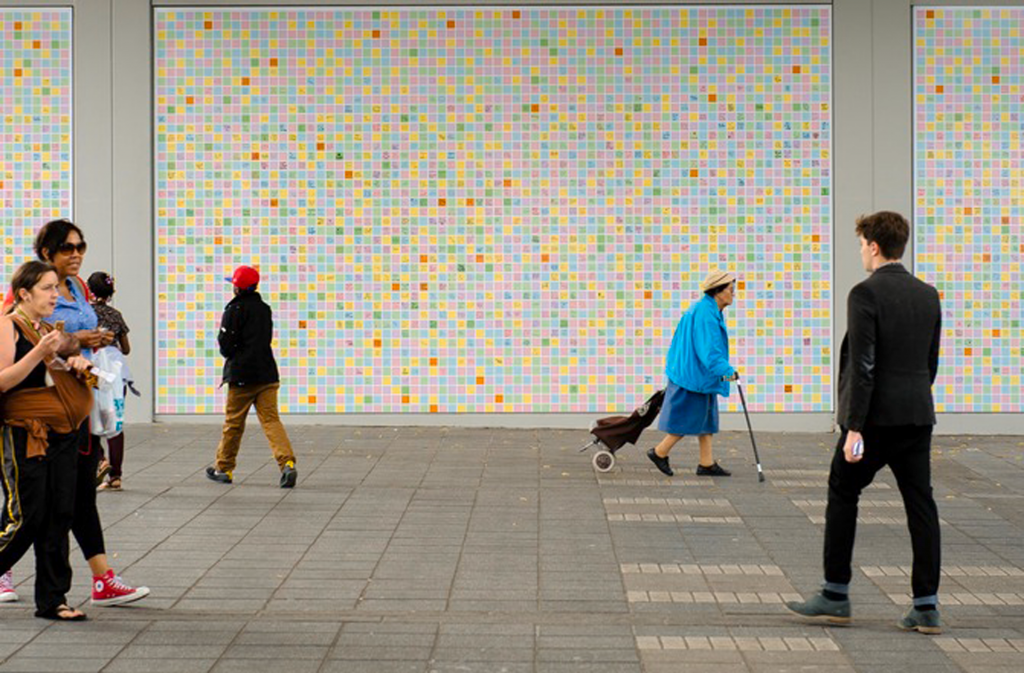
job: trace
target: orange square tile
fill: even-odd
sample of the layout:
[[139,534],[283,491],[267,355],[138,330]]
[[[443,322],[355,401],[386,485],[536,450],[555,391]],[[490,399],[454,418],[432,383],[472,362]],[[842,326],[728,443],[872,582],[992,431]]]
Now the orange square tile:
[[436,357],[432,357],[429,361],[431,367],[436,367],[438,364],[438,360]]
[[499,404],[503,403],[503,395],[499,394],[498,394],[496,395],[495,396],[495,403]]
[[302,329],[306,329],[307,327],[307,321],[303,320],[299,320],[299,328]]
[[792,73],[795,74],[800,74],[801,72],[801,66],[795,64],[792,68]]
[[698,176],[698,169],[691,169],[690,172],[690,177],[693,178],[697,178]]
[[708,42],[706,37],[702,37],[700,38],[699,39],[699,46],[703,47],[707,46]]
[[448,20],[447,23],[447,28],[450,29],[454,29],[455,27],[455,21],[453,20]]
[[408,404],[410,403],[410,399],[408,395],[403,395],[401,399],[402,403],[404,404]]
[[438,202],[438,206],[441,207],[445,207],[446,205],[446,199],[442,198],[439,198]]
[[476,384],[479,385],[483,385],[485,381],[485,377],[481,376],[477,376],[479,377],[476,377]]
[[205,21],[204,24],[204,28],[205,30],[209,30],[213,29],[213,22],[211,21]]
[[708,95],[708,101],[712,103],[717,102],[717,95],[713,93]]
[[380,30],[376,29],[372,31],[372,37],[376,39],[381,37],[380,36]]
[[512,18],[515,19],[520,19],[521,17],[521,11],[517,10],[513,10],[512,14]]
[[250,82],[250,78],[248,77],[242,77],[241,82],[242,86],[249,86]]
[[347,179],[352,179],[353,177],[353,171],[349,170],[346,170],[344,176]]
[[535,104],[531,104],[531,112],[534,113],[539,113],[539,104],[533,103]]
[[621,47],[616,47],[614,51],[616,56],[623,56],[623,48]]

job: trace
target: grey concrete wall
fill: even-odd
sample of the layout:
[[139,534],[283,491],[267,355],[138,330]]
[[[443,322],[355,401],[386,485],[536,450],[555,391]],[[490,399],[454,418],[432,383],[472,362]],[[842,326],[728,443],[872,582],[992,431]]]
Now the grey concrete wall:
[[[145,396],[128,404],[128,420],[134,422],[153,420],[154,287],[153,282],[154,250],[152,204],[151,12],[153,7],[234,5],[269,6],[358,5],[366,3],[319,0],[153,0],[68,0],[61,2],[14,0],[12,6],[70,6],[74,7],[75,131],[75,218],[85,229],[91,244],[87,269],[108,269],[118,278],[118,304],[131,322],[134,370]],[[911,0],[836,0],[813,3],[799,0],[782,3],[705,0],[704,4],[829,4],[833,5],[834,75],[834,284],[835,362],[846,323],[845,298],[851,286],[863,278],[852,225],[857,215],[885,208],[912,215]],[[585,427],[592,416],[568,414],[475,414],[454,416],[394,415],[307,416],[290,418],[288,422],[507,426]],[[939,432],[974,433],[1020,432],[1021,414],[945,414],[940,419]],[[754,427],[766,430],[821,431],[833,427],[832,414],[754,414]],[[1024,2],[1003,0],[934,0],[917,4],[972,6],[1020,5]],[[722,424],[725,429],[746,428],[741,414],[725,414]],[[480,2],[454,0],[443,4],[473,6]],[[582,5],[586,3],[550,0],[547,5]],[[418,3],[386,1],[373,4],[407,6]],[[675,4],[655,2],[619,2],[638,5]],[[194,420],[194,416],[158,420]],[[217,423],[214,416],[200,419]],[[522,3],[494,2],[514,6]]]

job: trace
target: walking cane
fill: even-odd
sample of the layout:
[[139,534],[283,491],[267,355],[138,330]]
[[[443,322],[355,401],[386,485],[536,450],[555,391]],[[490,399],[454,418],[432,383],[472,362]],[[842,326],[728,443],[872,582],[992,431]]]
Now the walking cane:
[[755,459],[758,473],[758,478],[759,482],[764,482],[765,478],[759,457],[754,435],[750,421],[744,394],[741,384],[736,379],[736,385],[740,395],[742,405],[752,444]]

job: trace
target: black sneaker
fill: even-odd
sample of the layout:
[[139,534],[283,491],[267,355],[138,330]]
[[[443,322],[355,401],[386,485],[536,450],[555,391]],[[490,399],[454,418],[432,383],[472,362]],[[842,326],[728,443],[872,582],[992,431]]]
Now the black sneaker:
[[297,478],[297,472],[293,461],[287,461],[281,473],[280,484],[280,488],[292,488],[295,486]]
[[731,476],[731,472],[723,468],[716,462],[711,466],[707,467],[699,464],[696,471],[696,476],[717,476],[726,477]]
[[211,480],[222,483],[230,484],[233,482],[232,473],[229,471],[223,472],[216,469],[212,466],[206,467],[206,476]]
[[655,449],[651,448],[647,453],[648,458],[653,462],[657,469],[667,476],[673,476],[674,473],[670,466],[668,457],[663,458],[657,455]]

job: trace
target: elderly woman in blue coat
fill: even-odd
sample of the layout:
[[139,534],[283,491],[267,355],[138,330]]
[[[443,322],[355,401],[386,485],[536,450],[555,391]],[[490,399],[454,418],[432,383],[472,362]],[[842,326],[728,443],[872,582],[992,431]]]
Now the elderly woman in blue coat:
[[734,302],[736,277],[728,272],[713,269],[700,286],[705,295],[693,304],[681,318],[673,337],[666,364],[668,383],[659,419],[659,429],[667,434],[659,444],[646,453],[660,471],[669,476],[674,474],[668,459],[669,451],[684,435],[698,435],[700,456],[696,474],[700,476],[730,476],[730,472],[721,467],[712,457],[712,437],[719,429],[718,395],[729,396],[729,382],[739,379],[739,374],[729,363],[728,335],[723,315],[723,310]]

